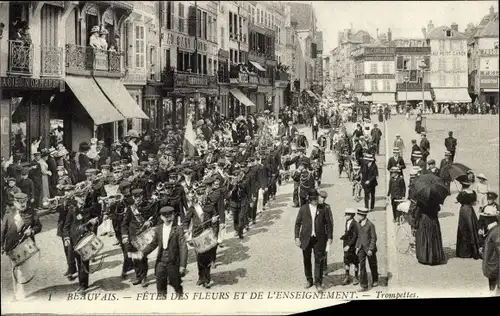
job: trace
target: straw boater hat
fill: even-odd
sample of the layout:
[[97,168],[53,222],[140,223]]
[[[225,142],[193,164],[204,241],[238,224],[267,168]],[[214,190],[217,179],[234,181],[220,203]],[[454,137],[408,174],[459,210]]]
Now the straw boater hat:
[[107,35],[109,32],[108,33],[107,29],[103,28],[99,33],[101,35]]
[[445,151],[444,155],[445,153],[445,156],[451,156],[452,155],[450,151]]
[[487,217],[495,217],[499,216],[499,214],[495,205],[486,205],[483,209],[479,214],[480,216]]
[[354,215],[356,214],[356,210],[353,208],[346,208],[344,213],[346,214],[350,214]]
[[412,156],[417,158],[421,158],[422,157],[422,153],[419,151],[415,151]]
[[481,173],[477,175],[476,178],[486,180],[488,180],[484,174],[485,173]]
[[358,208],[357,210],[357,214],[360,215],[364,215],[364,216],[368,215],[369,211],[368,209],[363,207],[364,208]]
[[363,159],[369,161],[374,161],[373,155],[371,154],[366,154]]
[[91,30],[91,33],[98,33],[99,31],[99,26],[95,25],[97,26],[93,26]]
[[137,131],[132,129],[128,131],[128,135],[127,136],[131,138],[139,138],[139,135]]
[[393,148],[393,153],[400,153],[400,149],[398,148]]
[[400,172],[400,168],[396,167],[391,167],[390,170],[391,173],[398,173]]

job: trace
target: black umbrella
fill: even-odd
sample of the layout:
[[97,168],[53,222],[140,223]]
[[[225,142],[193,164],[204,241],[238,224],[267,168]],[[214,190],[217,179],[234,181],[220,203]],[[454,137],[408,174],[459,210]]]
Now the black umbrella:
[[415,179],[414,185],[415,199],[419,202],[425,205],[442,205],[444,201],[449,194],[449,190],[447,185],[442,178],[438,177],[431,173],[427,173],[419,176]]
[[457,179],[459,177],[463,176],[467,176],[467,172],[471,170],[470,168],[460,163],[451,163],[451,164],[444,166],[440,172],[440,177],[445,180],[449,181]]

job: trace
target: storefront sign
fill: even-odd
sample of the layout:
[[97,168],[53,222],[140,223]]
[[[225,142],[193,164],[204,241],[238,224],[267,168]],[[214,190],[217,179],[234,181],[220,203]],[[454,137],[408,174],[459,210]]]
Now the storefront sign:
[[486,76],[492,76],[497,77],[499,76],[499,72],[498,70],[496,71],[480,71],[480,75],[481,77]]
[[31,78],[15,77],[0,77],[0,88],[13,88],[17,89],[19,88],[41,90],[50,90],[58,88],[60,92],[65,91],[65,84],[64,80],[58,79],[50,79],[46,78],[40,79]]
[[223,59],[229,59],[229,51],[221,49],[219,49],[218,54],[219,57]]
[[397,50],[393,47],[366,47],[365,46],[363,55],[394,55],[396,51]]
[[430,53],[434,56],[466,56],[466,52],[464,51],[441,51],[437,52],[435,51]]
[[490,76],[480,77],[480,88],[483,89],[497,89],[499,88],[499,84],[498,77]]
[[361,76],[365,77],[363,78],[366,79],[394,79],[395,77],[395,75],[393,74],[366,74]]
[[368,61],[393,61],[394,59],[394,57],[390,56],[367,56],[363,58],[361,58],[361,60]]
[[480,49],[479,52],[481,57],[490,56],[498,56],[499,54],[499,49]]
[[265,93],[272,94],[273,90],[271,86],[258,86],[257,91],[259,93]]
[[424,54],[422,55],[428,54],[426,55],[430,54],[431,50],[431,48],[429,47],[397,47],[396,50],[396,54],[402,54],[400,55],[409,54],[416,54],[414,53],[420,54]]
[[197,42],[197,48],[199,53],[205,53],[211,55],[218,55],[218,48],[216,44],[202,40],[198,39]]
[[176,46],[181,49],[194,51],[195,49],[194,43],[194,39],[191,38],[187,36],[181,34],[177,34],[170,31],[165,31],[165,37],[166,45]]
[[[404,90],[411,91],[421,91],[422,89],[422,84],[418,82],[409,82],[407,83],[397,83],[397,90],[400,91],[406,91]],[[424,83],[424,90],[430,90],[431,86],[431,84],[429,83]]]

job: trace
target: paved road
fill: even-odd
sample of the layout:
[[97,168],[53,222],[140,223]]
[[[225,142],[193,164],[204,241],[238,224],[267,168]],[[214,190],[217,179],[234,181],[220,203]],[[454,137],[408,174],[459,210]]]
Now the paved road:
[[[458,222],[459,205],[454,203],[456,201],[457,187],[452,184],[452,194],[446,201],[439,215],[444,247],[448,259],[447,264],[433,267],[420,265],[413,256],[401,254],[395,251],[391,252],[389,259],[390,265],[394,267],[396,281],[390,286],[400,286],[405,289],[418,291],[423,295],[431,297],[462,296],[462,297],[487,295],[488,289],[487,281],[482,274],[480,260],[455,258],[456,237]],[[499,123],[498,116],[485,115],[481,116],[460,116],[456,119],[452,116],[440,116],[427,116],[427,136],[431,145],[429,158],[436,159],[437,165],[444,156],[444,140],[448,135],[448,131],[453,131],[459,143],[455,160],[468,166],[477,174],[484,173],[488,178],[492,189],[497,192],[499,187],[499,146],[498,133]],[[408,166],[412,166],[409,157],[412,138],[419,139],[414,131],[414,117],[408,122],[401,116],[397,116],[387,122],[388,130],[389,144],[393,143],[396,133],[401,134],[407,149],[404,158]],[[406,167],[405,180],[407,181],[410,168]],[[388,240],[389,248],[395,237],[391,233],[393,240]],[[387,230],[392,231],[391,227]]]
[[[288,184],[280,188],[276,199],[271,205],[270,210],[265,211],[242,241],[234,238],[232,229],[228,233],[228,238],[225,242],[226,247],[220,250],[218,256],[219,265],[212,273],[216,285],[210,290],[204,290],[196,287],[197,271],[194,252],[190,251],[188,263],[188,272],[183,283],[186,292],[200,291],[205,292],[222,292],[272,290],[290,291],[303,290],[304,280],[301,251],[294,244],[293,232],[297,209],[290,207],[293,184]],[[67,293],[77,289],[77,282],[69,282],[61,275],[66,269],[61,240],[56,237],[55,224],[57,220],[55,215],[48,215],[42,219],[43,231],[37,237],[37,243],[42,253],[41,261],[36,278],[26,286],[26,292],[36,299],[47,299],[51,295],[52,300],[67,298]],[[361,206],[362,202],[356,203],[351,196],[351,187],[346,178],[338,179],[337,168],[333,155],[329,153],[323,177],[323,187],[329,194],[327,201],[332,205],[334,220],[334,241],[328,258],[330,275],[326,277],[324,283],[328,291],[355,291],[357,287],[340,285],[343,272],[341,244],[340,237],[343,233],[344,219],[344,211],[346,207]],[[117,291],[118,295],[129,296],[144,291],[142,287],[131,285],[130,280],[121,281],[119,276],[121,267],[121,253],[117,246],[112,246],[114,238],[104,237],[106,257],[99,270],[90,276],[91,287],[97,292],[106,291]],[[376,209],[369,217],[376,225],[378,237],[380,286],[376,291],[384,291],[387,280],[385,218],[385,174],[381,172]],[[2,260],[2,297],[11,297],[12,287],[8,260]],[[147,290],[155,292],[153,269],[155,254],[150,254],[149,275],[151,282]],[[379,156],[381,171],[385,169],[385,157]],[[305,129],[306,136],[311,139],[310,129]],[[359,298],[367,297],[359,294]],[[368,295],[375,293],[371,290]]]

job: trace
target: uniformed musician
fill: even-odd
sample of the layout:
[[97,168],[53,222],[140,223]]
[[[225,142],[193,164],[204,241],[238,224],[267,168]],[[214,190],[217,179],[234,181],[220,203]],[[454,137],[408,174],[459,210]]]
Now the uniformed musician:
[[[131,241],[138,237],[142,232],[156,224],[156,220],[154,210],[151,204],[147,202],[143,203],[143,196],[144,194],[142,189],[135,189],[131,192],[133,196],[125,198],[126,207],[121,226],[122,242],[129,253],[137,252],[137,249],[132,245]],[[131,283],[135,285],[141,284],[144,288],[148,285],[147,281],[148,261],[146,256],[141,259],[133,259],[134,268],[136,275],[136,279]]]
[[[212,229],[216,237],[219,226],[218,222],[218,213],[213,203],[208,197],[206,201],[203,200],[206,193],[204,188],[199,188],[193,198],[192,205],[188,210],[183,222],[184,231],[188,232],[191,225],[192,229],[192,238],[196,238],[206,229]],[[213,248],[203,253],[197,253],[198,278],[197,285],[201,285],[206,288],[209,288],[215,284],[211,278],[210,271],[215,258],[217,249],[215,244]],[[189,236],[185,237],[189,240]]]
[[68,201],[69,209],[68,207],[67,217],[63,229],[63,234],[65,246],[70,248],[77,261],[79,287],[76,291],[80,294],[84,294],[89,285],[89,261],[83,261],[79,253],[75,251],[75,248],[82,239],[93,232],[100,222],[101,212],[95,208],[91,207],[85,208],[86,192],[75,192],[74,199]]
[[[26,194],[21,192],[14,195],[14,201],[10,212],[5,214],[2,220],[1,227],[1,249],[8,254],[13,250],[27,238],[31,238],[35,242],[35,234],[37,234],[43,229],[35,210],[27,207],[28,197]],[[14,300],[21,300],[25,299],[24,286],[16,280],[21,276],[22,276],[24,271],[31,270],[28,261],[19,266],[17,270],[12,270],[14,296]]]

